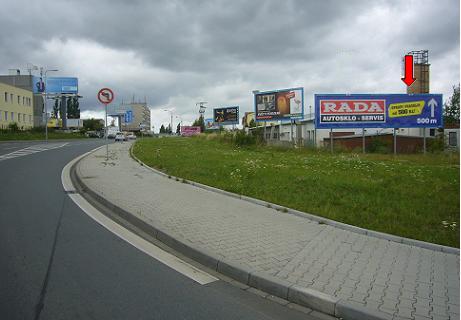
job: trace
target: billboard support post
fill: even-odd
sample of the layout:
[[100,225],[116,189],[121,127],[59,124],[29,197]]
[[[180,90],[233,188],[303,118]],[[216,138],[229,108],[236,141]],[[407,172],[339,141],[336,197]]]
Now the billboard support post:
[[330,132],[330,148],[332,154],[333,152],[333,130],[331,127]]
[[280,142],[281,138],[281,135],[282,121],[280,121],[282,120],[278,121],[278,139]]
[[426,152],[426,128],[423,128],[423,153],[425,156]]
[[393,128],[393,136],[394,144],[393,142],[394,151],[394,155],[398,154],[397,153],[397,141],[396,128]]
[[47,93],[47,73],[50,72],[56,72],[60,70],[54,69],[49,69],[45,70],[44,75],[45,80],[43,85],[42,79],[43,69],[44,68],[40,68],[40,81],[42,82],[41,87],[43,89],[42,94],[42,96],[44,92],[44,99],[45,119],[45,140],[47,144],[48,142],[48,124],[47,105],[47,98],[48,100]]
[[266,121],[264,121],[264,128],[263,132],[264,136],[264,141],[266,141]]
[[365,153],[366,153],[366,147],[365,134],[365,130],[366,129],[362,128],[362,152]]
[[294,144],[293,131],[293,121],[294,120],[290,119],[290,126],[291,124],[290,128],[291,130],[291,134],[290,138],[292,139],[290,139],[292,144]]

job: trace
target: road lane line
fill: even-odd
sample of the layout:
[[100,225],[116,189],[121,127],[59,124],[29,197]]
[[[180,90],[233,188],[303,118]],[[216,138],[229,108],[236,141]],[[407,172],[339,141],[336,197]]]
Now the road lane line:
[[77,205],[81,209],[89,216],[112,233],[146,254],[178,272],[202,285],[204,285],[219,280],[219,279],[201,270],[190,264],[167,252],[141,237],[120,225],[102,213],[94,207],[79,194],[77,193],[75,188],[72,183],[70,176],[70,170],[74,163],[75,163],[92,151],[78,157],[67,164],[62,171],[61,178],[64,189],[68,195]]

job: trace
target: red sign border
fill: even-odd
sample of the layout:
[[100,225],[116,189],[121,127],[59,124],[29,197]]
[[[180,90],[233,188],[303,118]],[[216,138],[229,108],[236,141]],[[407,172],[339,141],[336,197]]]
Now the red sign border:
[[[97,95],[98,100],[103,104],[108,105],[106,104],[110,104],[113,100],[114,98],[114,94],[113,91],[109,88],[103,88],[101,89],[100,89]],[[100,94],[105,90],[106,90],[110,92],[111,93],[111,97],[110,101],[106,102],[101,101],[100,96]]]

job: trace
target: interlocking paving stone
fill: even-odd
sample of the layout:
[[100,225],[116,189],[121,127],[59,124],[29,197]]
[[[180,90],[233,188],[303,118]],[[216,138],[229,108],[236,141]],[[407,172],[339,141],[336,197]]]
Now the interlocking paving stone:
[[[328,293],[351,302],[355,301],[378,309],[401,318],[408,316],[413,320],[427,318],[432,319],[449,318],[448,312],[459,317],[459,312],[452,312],[448,305],[459,306],[459,256],[394,242],[348,231],[293,215],[179,182],[156,174],[131,159],[128,154],[130,143],[110,144],[110,162],[114,165],[107,165],[103,157],[104,149],[85,157],[78,165],[78,174],[89,188],[121,208],[130,212],[181,241],[198,249],[205,249],[219,258],[239,263],[243,266],[258,272],[264,272],[294,284]],[[126,192],[126,184],[130,184],[130,194]]]

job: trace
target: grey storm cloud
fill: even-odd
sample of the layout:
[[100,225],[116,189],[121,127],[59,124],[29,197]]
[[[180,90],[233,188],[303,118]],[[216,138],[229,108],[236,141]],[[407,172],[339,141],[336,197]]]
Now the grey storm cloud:
[[453,84],[459,83],[459,0],[398,1],[394,0],[361,1],[357,0],[299,1],[153,1],[146,0],[126,1],[23,1],[3,1],[0,16],[0,68],[4,74],[9,68],[24,67],[28,63],[47,66],[57,66],[63,71],[79,77],[81,93],[89,98],[82,100],[82,109],[97,110],[94,93],[101,84],[110,83],[119,95],[128,101],[133,94],[143,99],[145,95],[153,109],[175,104],[177,113],[193,115],[192,109],[198,99],[205,99],[214,105],[241,104],[241,111],[250,111],[252,104],[251,90],[284,88],[294,86],[305,86],[307,105],[311,104],[312,95],[317,92],[403,92],[404,88],[399,78],[402,54],[411,50],[429,49],[432,70],[432,88],[448,95]]

